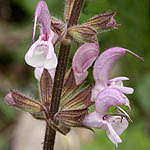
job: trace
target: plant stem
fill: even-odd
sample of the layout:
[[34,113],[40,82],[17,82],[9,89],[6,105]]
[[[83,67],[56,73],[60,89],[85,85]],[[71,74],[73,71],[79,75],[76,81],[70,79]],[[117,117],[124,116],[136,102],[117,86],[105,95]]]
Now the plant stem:
[[[58,64],[56,70],[54,81],[52,96],[51,102],[50,113],[50,118],[53,119],[54,115],[58,112],[60,101],[63,84],[65,74],[68,63],[70,51],[71,45],[66,45],[62,42],[60,45],[58,60]],[[54,145],[55,141],[56,131],[53,129],[47,124],[46,127],[44,143],[43,150],[52,150],[54,149]],[[68,28],[73,25],[78,23],[77,22],[83,5],[84,0],[74,0],[74,2],[71,14],[67,27]]]

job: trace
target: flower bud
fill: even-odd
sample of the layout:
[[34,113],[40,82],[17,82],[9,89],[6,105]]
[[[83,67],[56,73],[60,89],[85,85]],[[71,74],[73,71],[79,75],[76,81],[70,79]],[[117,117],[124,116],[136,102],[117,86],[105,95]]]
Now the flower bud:
[[106,13],[102,13],[93,17],[89,19],[85,22],[82,24],[88,26],[92,28],[98,32],[104,32],[109,30],[114,29],[118,26],[116,23],[115,19],[113,18],[115,14],[114,12],[108,13],[107,11]]
[[20,109],[31,113],[40,112],[43,110],[43,106],[38,102],[34,100],[32,100],[32,99],[22,95],[15,91],[11,90],[11,91],[7,96],[6,94],[5,101],[8,105],[13,106]]
[[88,26],[84,25],[76,25],[78,26],[73,26],[69,28],[68,34],[75,40],[79,42],[89,42],[93,43],[97,41],[96,35],[97,33],[95,30]]

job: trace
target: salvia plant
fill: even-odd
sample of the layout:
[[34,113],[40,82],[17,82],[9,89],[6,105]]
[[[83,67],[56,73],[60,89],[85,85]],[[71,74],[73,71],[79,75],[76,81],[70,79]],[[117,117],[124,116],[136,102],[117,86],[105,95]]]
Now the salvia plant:
[[[64,135],[68,134],[72,127],[79,127],[88,129],[94,132],[93,128],[97,128],[103,130],[105,130],[108,137],[116,146],[122,142],[120,135],[128,126],[128,121],[132,121],[129,115],[131,111],[129,100],[124,94],[133,94],[133,88],[123,86],[123,81],[130,80],[126,77],[116,77],[109,80],[109,72],[113,64],[122,56],[128,52],[143,60],[143,59],[127,49],[119,47],[113,47],[106,50],[99,55],[99,46],[96,34],[118,28],[118,26],[114,18],[115,14],[114,12],[103,12],[87,20],[81,24],[77,24],[80,13],[84,3],[84,0],[66,0],[64,16],[64,22],[50,15],[46,1],[40,1],[37,5],[34,17],[33,43],[24,57],[27,64],[35,68],[34,74],[38,82],[39,82],[40,102],[37,101],[14,90],[12,90],[6,95],[5,100],[7,104],[30,113],[34,118],[42,120],[46,122],[46,128],[43,146],[43,150],[53,150],[54,146],[56,130]],[[73,41],[77,42],[81,46],[77,49],[72,62],[72,67],[66,72],[71,46]],[[95,86],[87,85],[86,80],[88,73],[88,69],[93,66],[93,75],[95,82]],[[39,24],[40,33],[39,38],[34,42],[37,26]],[[55,53],[55,46],[60,43],[60,49],[57,57]],[[129,108],[129,114],[121,107],[123,104]],[[93,105],[95,105],[95,110],[90,113],[89,108]],[[111,113],[108,109],[113,106],[116,110]]]

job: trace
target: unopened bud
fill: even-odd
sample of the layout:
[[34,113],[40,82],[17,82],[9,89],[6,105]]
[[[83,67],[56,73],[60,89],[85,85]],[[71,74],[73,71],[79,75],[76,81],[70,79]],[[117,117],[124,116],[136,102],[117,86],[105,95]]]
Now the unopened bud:
[[6,94],[5,101],[9,106],[13,106],[20,109],[31,113],[40,112],[43,110],[43,106],[38,102],[34,100],[32,100],[32,99],[22,95],[15,91],[11,90],[11,91],[7,96]]
[[71,35],[73,39],[79,42],[96,42],[97,40],[96,36],[97,32],[93,29],[88,26],[84,25],[76,25],[78,26],[73,26],[69,28],[68,34]]
[[14,106],[16,104],[13,99],[12,96],[12,94],[10,93],[6,95],[5,98],[5,102],[10,106]]
[[108,13],[107,11],[106,13],[102,13],[91,18],[84,22],[83,25],[89,26],[90,27],[94,29],[98,32],[103,32],[114,29],[118,26],[116,23],[115,19],[113,18],[115,14],[114,12]]

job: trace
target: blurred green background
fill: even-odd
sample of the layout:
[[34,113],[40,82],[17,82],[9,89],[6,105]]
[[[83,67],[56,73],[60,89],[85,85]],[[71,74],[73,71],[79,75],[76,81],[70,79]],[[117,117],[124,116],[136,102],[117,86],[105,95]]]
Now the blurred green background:
[[[150,33],[149,27],[150,23],[150,12],[147,10],[150,5],[149,0],[85,0],[85,4],[79,21],[80,23],[89,18],[103,11],[115,11],[116,13],[115,19],[120,26],[117,30],[103,33],[98,35],[100,46],[100,50],[101,52],[106,49],[115,46],[123,47],[133,51],[139,55],[144,57],[144,62],[142,62],[138,59],[130,54],[127,54],[118,61],[119,65],[119,69],[112,69],[111,74],[114,77],[120,75],[129,77],[130,81],[126,82],[125,85],[135,88],[134,94],[128,96],[130,100],[132,109],[131,117],[134,123],[130,123],[129,128],[122,134],[123,143],[119,145],[119,150],[146,150],[150,149],[150,54],[149,45],[150,41],[149,37]],[[15,126],[18,116],[20,112],[8,107],[4,102],[4,97],[8,92],[10,88],[17,89],[26,93],[37,96],[38,94],[37,89],[37,82],[34,77],[33,68],[25,64],[24,57],[25,54],[32,43],[33,18],[35,7],[38,1],[39,0],[0,0],[0,150],[11,150],[11,144],[12,140],[9,135]],[[109,141],[104,131],[96,130],[93,142],[83,143],[80,150],[100,150],[115,149],[114,145]],[[63,20],[64,0],[46,0],[51,14]],[[77,46],[74,44],[71,54],[70,63],[71,65],[71,60]],[[89,76],[88,79],[91,80],[92,76]]]

